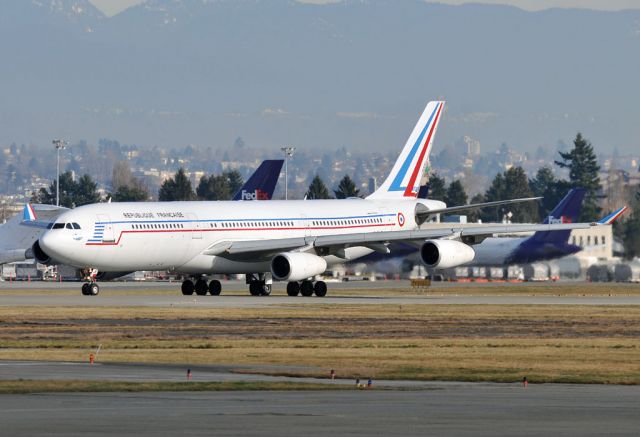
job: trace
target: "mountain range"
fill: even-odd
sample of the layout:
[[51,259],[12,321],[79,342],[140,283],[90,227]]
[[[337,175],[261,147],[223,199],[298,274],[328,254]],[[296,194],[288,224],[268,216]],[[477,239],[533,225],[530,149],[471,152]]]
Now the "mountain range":
[[319,5],[283,0],[150,0],[107,18],[87,0],[3,0],[0,5],[0,144],[23,143],[49,144],[52,138],[84,139],[113,138],[132,144],[169,146],[186,144],[229,145],[240,135],[247,143],[269,147],[290,144],[302,147],[343,147],[372,150],[399,150],[427,100],[444,98],[449,102],[437,142],[450,143],[465,134],[478,139],[489,150],[504,142],[521,150],[572,139],[579,130],[601,151],[636,152],[639,144],[640,11],[609,12],[563,9],[528,12],[513,7],[470,4],[455,6],[412,0],[355,0]]

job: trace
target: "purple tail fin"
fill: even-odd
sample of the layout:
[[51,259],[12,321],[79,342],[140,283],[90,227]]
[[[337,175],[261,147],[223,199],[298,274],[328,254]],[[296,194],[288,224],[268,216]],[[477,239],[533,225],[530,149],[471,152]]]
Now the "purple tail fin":
[[240,190],[234,195],[233,200],[269,200],[272,198],[284,160],[264,160],[261,164],[246,182]]

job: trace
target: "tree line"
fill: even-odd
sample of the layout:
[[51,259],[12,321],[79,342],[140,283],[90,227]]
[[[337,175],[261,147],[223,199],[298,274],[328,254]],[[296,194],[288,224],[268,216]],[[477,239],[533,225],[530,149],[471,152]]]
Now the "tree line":
[[[551,167],[547,166],[540,168],[533,178],[529,179],[523,167],[515,166],[497,174],[486,191],[471,198],[470,203],[479,203],[529,197],[543,197],[539,202],[526,202],[519,204],[484,209],[470,214],[469,219],[475,221],[494,222],[502,220],[505,213],[512,212],[511,222],[538,222],[544,220],[571,188],[578,187],[585,188],[586,194],[580,218],[581,221],[594,221],[602,212],[597,203],[600,189],[599,166],[591,143],[578,133],[574,141],[574,148],[568,152],[559,152],[560,158],[553,163],[558,167],[569,170],[569,180],[556,178]],[[429,198],[444,201],[449,205],[459,205],[466,204],[468,198],[461,181],[453,181],[447,186],[444,179],[434,173],[429,179]]]
[[[515,166],[497,174],[486,191],[469,198],[460,180],[454,180],[447,185],[445,179],[434,173],[429,178],[429,198],[443,201],[448,205],[459,205],[504,200],[523,197],[543,197],[539,202],[531,202],[473,211],[468,216],[469,221],[500,222],[506,212],[512,212],[511,222],[541,222],[572,187],[581,187],[587,190],[580,219],[587,222],[598,219],[602,214],[598,199],[600,189],[599,166],[591,143],[579,133],[573,142],[574,148],[567,152],[559,152],[559,159],[553,162],[557,167],[568,170],[568,179],[558,179],[550,166],[541,167],[530,180],[522,167]],[[180,168],[173,176],[163,182],[158,193],[158,201],[200,200],[230,200],[245,182],[237,170],[202,176],[195,191],[184,169]],[[87,173],[75,181],[71,171],[60,174],[60,205],[70,208],[101,201],[96,182]],[[112,188],[106,197],[118,202],[131,201],[146,201],[151,199],[148,191],[141,181],[133,176],[126,161],[119,161],[114,165],[112,177]],[[635,195],[630,206],[634,212],[614,225],[614,234],[624,242],[627,255],[631,257],[640,255],[640,189]],[[312,180],[305,195],[306,199],[341,199],[360,196],[360,190],[349,175],[343,176],[335,190],[330,191],[320,176],[316,175]],[[32,194],[32,202],[55,205],[56,193],[56,180],[47,188],[43,188]]]

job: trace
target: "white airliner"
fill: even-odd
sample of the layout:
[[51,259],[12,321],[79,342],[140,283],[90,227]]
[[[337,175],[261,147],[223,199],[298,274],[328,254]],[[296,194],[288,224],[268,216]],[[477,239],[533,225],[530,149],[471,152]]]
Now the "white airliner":
[[378,190],[365,199],[271,201],[267,202],[157,202],[94,204],[80,207],[62,214],[53,226],[34,244],[33,252],[40,262],[59,262],[83,269],[88,281],[83,287],[83,294],[94,295],[100,291],[94,280],[98,272],[169,269],[195,276],[196,282],[185,280],[182,284],[182,294],[221,294],[221,283],[215,279],[207,283],[203,274],[246,274],[252,295],[270,294],[272,279],[288,282],[288,295],[323,296],[327,293],[326,283],[311,280],[326,270],[328,265],[363,256],[374,251],[388,253],[387,244],[391,242],[410,242],[419,246],[422,260],[426,265],[441,268],[453,267],[474,260],[473,245],[494,234],[545,230],[587,228],[589,224],[500,225],[467,227],[455,223],[448,229],[422,229],[418,227],[433,215],[533,199],[521,199],[447,208],[443,202],[417,199],[418,189],[444,105],[440,100],[427,104],[390,174]]

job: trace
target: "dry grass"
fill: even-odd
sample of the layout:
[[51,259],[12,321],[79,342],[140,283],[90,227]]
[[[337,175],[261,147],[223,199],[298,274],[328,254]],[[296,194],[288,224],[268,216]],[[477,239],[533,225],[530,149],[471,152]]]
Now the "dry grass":
[[297,390],[338,390],[345,389],[345,386],[311,383],[285,382],[252,382],[236,381],[214,382],[128,382],[110,381],[58,380],[6,380],[0,382],[0,394],[19,394],[53,392],[154,392],[161,391],[165,392],[192,391],[218,391],[277,390],[283,391]]
[[137,362],[248,365],[256,372],[282,374],[266,367],[274,365],[299,366],[303,369],[286,373],[302,376],[323,376],[333,367],[340,377],[365,377],[407,379],[485,381],[515,381],[525,376],[534,381],[640,384],[640,306],[500,305],[298,305],[283,308],[236,309],[136,308],[0,308],[0,359],[66,360],[85,361],[98,344],[102,345],[99,360],[105,362]]

